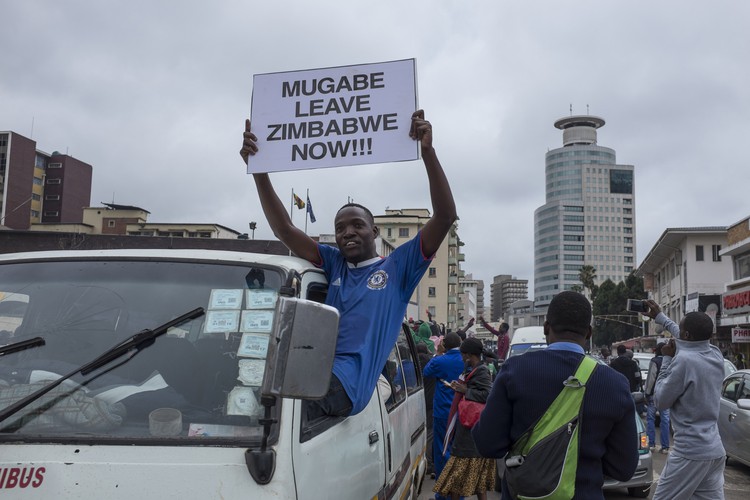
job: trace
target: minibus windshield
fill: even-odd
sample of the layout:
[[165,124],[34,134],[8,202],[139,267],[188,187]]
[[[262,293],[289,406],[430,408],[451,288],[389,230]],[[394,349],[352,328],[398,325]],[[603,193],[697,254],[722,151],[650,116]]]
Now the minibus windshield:
[[107,351],[140,331],[157,327],[195,308],[205,308],[206,314],[170,329],[131,358],[118,359],[85,376],[78,374],[0,423],[0,439],[54,440],[102,438],[127,442],[162,440],[168,442],[260,439],[262,429],[257,420],[263,413],[259,393],[277,296],[283,277],[279,269],[205,262],[132,260],[67,260],[0,264],[0,346],[41,338],[45,342],[32,348],[10,352],[0,357],[0,411]]

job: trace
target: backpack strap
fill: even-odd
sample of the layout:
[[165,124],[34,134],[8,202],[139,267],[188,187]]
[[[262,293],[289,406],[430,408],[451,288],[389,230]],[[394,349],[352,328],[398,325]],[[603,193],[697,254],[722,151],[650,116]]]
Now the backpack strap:
[[584,355],[574,375],[563,381],[563,389],[540,419],[534,426],[528,440],[520,451],[525,455],[531,447],[547,435],[543,432],[534,432],[538,429],[556,429],[573,420],[581,411],[586,385],[591,375],[598,366],[598,362],[589,356]]

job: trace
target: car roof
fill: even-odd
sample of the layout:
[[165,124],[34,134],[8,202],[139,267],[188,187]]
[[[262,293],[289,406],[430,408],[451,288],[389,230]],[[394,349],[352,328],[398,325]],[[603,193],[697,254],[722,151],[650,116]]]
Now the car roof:
[[726,380],[732,377],[737,377],[741,375],[745,375],[750,376],[750,369],[740,369],[742,370],[737,370],[725,376],[724,380]]

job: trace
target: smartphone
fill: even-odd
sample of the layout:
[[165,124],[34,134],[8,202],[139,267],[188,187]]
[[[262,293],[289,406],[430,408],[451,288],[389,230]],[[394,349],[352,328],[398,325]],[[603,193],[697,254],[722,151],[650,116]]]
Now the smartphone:
[[641,313],[645,313],[647,309],[646,305],[644,300],[634,299],[627,299],[627,305],[626,309],[629,311]]

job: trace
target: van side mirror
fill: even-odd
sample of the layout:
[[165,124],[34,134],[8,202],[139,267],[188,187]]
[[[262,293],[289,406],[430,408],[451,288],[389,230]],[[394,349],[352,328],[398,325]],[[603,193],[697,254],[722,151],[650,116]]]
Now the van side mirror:
[[750,399],[738,399],[737,404],[738,408],[744,410],[750,410]]
[[339,313],[335,308],[308,300],[279,296],[276,305],[273,328],[270,337],[263,381],[261,388],[261,395],[300,399],[318,399],[324,397],[329,387],[338,333]]

